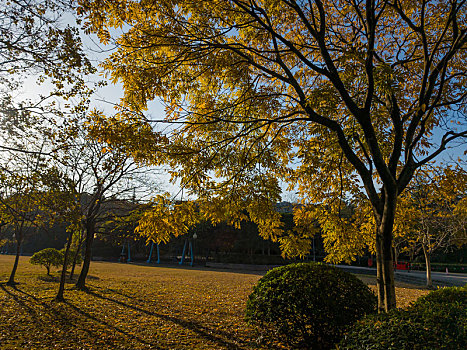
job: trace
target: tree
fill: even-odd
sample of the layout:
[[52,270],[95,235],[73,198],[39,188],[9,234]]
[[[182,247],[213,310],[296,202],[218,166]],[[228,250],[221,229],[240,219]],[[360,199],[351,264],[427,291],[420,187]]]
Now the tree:
[[32,264],[44,266],[47,270],[47,275],[50,275],[50,269],[53,265],[53,267],[59,267],[63,262],[63,254],[55,248],[47,248],[35,253],[34,253],[29,262]]
[[[51,167],[42,173],[42,182],[46,190],[40,204],[40,208],[45,213],[43,214],[47,219],[47,223],[50,227],[55,222],[65,223],[68,234],[67,241],[64,249],[59,251],[61,255],[60,263],[62,267],[58,292],[55,299],[59,301],[64,301],[64,296],[65,282],[67,269],[70,264],[70,254],[73,241],[75,237],[75,232],[81,229],[80,192],[77,192],[76,184],[68,177],[66,172],[55,167]],[[77,258],[73,259],[76,263]],[[56,161],[56,159],[51,160]]]
[[10,158],[3,159],[3,164],[0,164],[0,213],[1,221],[13,228],[16,242],[16,255],[12,270],[7,284],[11,285],[15,284],[15,276],[19,261],[24,236],[24,232],[27,227],[36,226],[36,227],[42,223],[39,206],[42,195],[40,179],[42,170],[45,165],[44,160],[41,156],[35,153],[12,153]]
[[[83,51],[78,29],[68,25],[63,27],[62,23],[64,13],[72,10],[73,1],[65,0],[12,0],[1,2],[0,8],[0,106],[1,130],[9,131],[33,124],[37,117],[52,112],[56,114],[65,114],[65,106],[71,98],[79,96],[87,96],[89,91],[85,83],[84,76],[95,71]],[[51,84],[33,100],[21,100],[14,94],[26,78],[37,78],[37,83],[41,84],[47,82]],[[57,105],[57,97],[63,97],[67,102]],[[0,145],[1,149],[8,150],[12,146]],[[83,105],[77,104],[76,108],[81,109]]]
[[428,287],[432,287],[431,266],[431,258],[434,252],[441,249],[447,250],[454,246],[461,246],[467,243],[466,226],[466,214],[464,210],[467,187],[467,171],[460,167],[447,167],[445,168],[420,169],[415,176],[413,185],[406,188],[400,199],[400,205],[401,209],[397,217],[403,227],[404,235],[402,240],[407,244],[407,249],[422,251],[425,259],[426,275],[426,283]]
[[[19,151],[27,156],[39,159],[51,150],[39,142],[35,142],[44,130],[44,120],[49,124],[57,124],[57,116],[64,116],[69,112],[82,113],[87,104],[87,98],[91,92],[86,83],[84,76],[95,71],[89,60],[84,55],[78,29],[69,25],[63,26],[63,15],[72,10],[73,1],[63,0],[13,0],[0,3],[0,150],[6,161],[8,153]],[[30,224],[36,220],[31,218],[34,212],[37,214],[38,203],[31,199],[30,189],[35,187],[40,174],[40,168],[33,177],[15,175],[16,168],[7,173],[2,167],[2,178],[8,182],[16,181],[18,193],[12,195],[11,188],[5,189],[3,206],[11,217],[15,211],[17,255],[10,279],[13,284],[18,261],[25,223]],[[37,84],[43,85],[40,93],[27,99],[21,99],[20,89],[26,79],[30,79],[29,85],[35,77]],[[21,205],[26,211],[12,210]]]
[[[311,233],[284,233],[272,206],[280,194],[279,177],[295,187],[304,201],[326,208],[330,220],[340,221],[340,205],[347,194],[367,202],[375,221],[374,241],[377,260],[377,279],[380,310],[389,310],[396,306],[394,282],[392,242],[397,199],[410,182],[416,169],[433,160],[450,144],[467,136],[465,113],[467,70],[466,1],[352,0],[304,1],[284,0],[176,1],[138,2],[127,0],[80,0],[80,11],[87,19],[87,31],[96,33],[103,43],[113,42],[117,49],[102,65],[113,81],[122,82],[125,92],[116,116],[108,118],[96,113],[96,129],[114,129],[101,133],[114,143],[123,143],[129,153],[153,163],[168,162],[174,176],[203,202],[206,215],[216,221],[219,213],[234,221],[242,218],[241,211],[246,208],[251,219],[259,224],[259,232],[263,237],[277,240],[294,254],[303,254],[310,246]],[[144,114],[149,102],[158,97],[167,105],[165,118],[154,118]],[[169,132],[149,127],[156,121],[173,124]],[[339,235],[344,243],[346,235]]]
[[[139,181],[148,170],[136,163],[124,152],[117,147],[112,147],[89,134],[88,121],[78,118],[68,121],[67,128],[58,131],[54,143],[56,147],[53,155],[53,159],[57,167],[63,171],[63,178],[68,179],[69,185],[64,184],[71,196],[69,206],[73,207],[74,219],[71,223],[67,247],[69,248],[74,236],[79,239],[77,250],[81,244],[81,239],[76,236],[84,235],[84,256],[82,268],[76,284],[77,288],[86,289],[85,283],[91,262],[93,242],[100,226],[112,217],[118,216],[123,201],[134,201],[136,195],[150,189]],[[57,299],[63,299],[61,294]],[[74,260],[78,257],[76,252]]]

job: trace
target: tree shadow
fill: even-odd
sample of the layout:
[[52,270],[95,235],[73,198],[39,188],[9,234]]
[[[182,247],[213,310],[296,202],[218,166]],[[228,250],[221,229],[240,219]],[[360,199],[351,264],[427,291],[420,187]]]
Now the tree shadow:
[[[43,275],[36,277],[40,280],[44,282],[55,283],[59,283],[60,281],[60,276],[44,275]],[[72,280],[71,280],[67,277],[65,281],[66,284],[72,284],[76,282]]]
[[[110,329],[128,338],[136,340],[145,346],[154,349],[160,349],[156,345],[128,332],[105,321],[100,320],[94,316],[82,310],[78,307],[67,301],[58,303],[53,300],[47,302],[39,299],[33,295],[24,291],[17,287],[7,288],[4,283],[0,283],[0,289],[13,299],[17,305],[23,308],[33,321],[37,328],[41,331],[43,335],[52,334],[50,325],[44,319],[50,318],[65,328],[81,330],[88,334],[90,339],[95,339],[99,338],[105,341],[106,345],[113,348],[119,345],[110,340],[104,340],[99,333],[91,327],[79,322],[84,319],[89,319],[104,326],[106,329]],[[60,310],[57,306],[61,304],[66,305],[68,309],[72,309],[75,313],[70,312],[70,310]],[[28,300],[33,306],[27,304]]]
[[[0,283],[0,289],[8,295],[21,307],[28,311],[32,316],[36,316],[36,311],[30,306],[26,304],[26,302],[21,297],[14,293],[9,290],[10,288],[16,291],[20,290],[19,289],[16,285],[12,286],[8,285],[5,283]],[[33,301],[37,301],[38,300],[34,297]],[[24,293],[27,294],[29,297],[29,293]]]
[[[161,349],[155,342],[143,338],[96,316],[88,312],[72,302],[67,300],[59,303],[48,297],[44,299],[39,298],[17,287],[10,287],[0,282],[0,290],[13,299],[17,305],[24,309],[34,323],[36,328],[41,331],[41,336],[51,339],[51,329],[58,322],[63,328],[62,333],[72,335],[80,330],[85,332],[92,339],[101,339],[105,346],[116,347],[121,343],[116,339],[105,339],[97,330],[101,328],[111,330],[126,339],[136,341],[146,348]],[[247,339],[243,340],[244,344],[239,344],[234,341],[235,335],[231,333],[206,326],[196,322],[147,310],[141,307],[101,294],[94,289],[88,289],[87,294],[98,299],[105,300],[135,312],[159,319],[165,322],[175,324],[195,333],[200,337],[215,344],[220,348],[239,350],[250,348],[254,342]],[[145,301],[112,289],[104,289],[129,299],[134,302],[145,303]],[[98,324],[103,327],[92,328],[91,324]],[[66,304],[66,309],[60,306]],[[59,340],[54,338],[56,343]]]
[[[172,316],[150,311],[137,306],[131,305],[122,301],[102,295],[92,290],[88,290],[88,294],[93,295],[94,297],[109,301],[118,305],[149,316],[158,318],[164,321],[176,324],[197,334],[201,337],[228,349],[240,350],[245,348],[231,341],[235,336],[234,334],[220,330],[207,327],[202,324]],[[144,301],[117,291],[110,289],[106,289],[121,295],[134,301],[138,301],[144,304]]]
[[[85,311],[81,310],[80,308],[66,300],[63,303],[65,304],[82,316],[83,316],[119,333],[131,339],[134,339],[143,344],[148,346],[150,345],[152,349],[162,349],[158,347],[153,343],[145,340],[120,328],[111,324],[108,322],[101,320]],[[113,343],[108,345],[114,345]]]
[[[0,283],[0,288],[4,293],[12,298],[18,306],[25,310],[39,330],[46,332],[50,331],[41,319],[41,314],[37,310],[37,306],[44,303],[28,293],[22,291],[16,286],[9,286],[4,283]],[[20,294],[15,294],[13,291],[26,295],[23,298]],[[33,306],[27,304],[28,300]]]
[[143,262],[138,261],[136,262],[132,262],[129,264],[134,265],[148,267],[161,268],[181,270],[198,271],[216,272],[225,273],[239,274],[256,275],[261,276],[265,275],[270,268],[259,269],[257,270],[252,270],[237,268],[230,268],[210,266],[198,265],[195,263],[193,267],[188,264],[179,265],[179,262],[169,263],[165,262],[159,264]]

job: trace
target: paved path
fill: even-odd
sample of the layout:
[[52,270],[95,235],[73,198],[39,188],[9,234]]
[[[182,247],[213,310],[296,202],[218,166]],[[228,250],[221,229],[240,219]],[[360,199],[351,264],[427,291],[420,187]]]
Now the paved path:
[[[462,286],[467,285],[467,274],[432,272],[433,286]],[[260,273],[264,273],[270,269],[275,267],[278,265],[262,265],[240,264],[208,263],[207,267],[222,269],[228,269],[240,271],[246,271]],[[426,285],[426,275],[424,271],[413,271],[397,270],[395,273],[395,279],[398,281],[410,283],[423,286]],[[357,274],[363,274],[376,276],[376,268],[361,267],[344,265],[335,265],[338,267],[346,271]]]
[[[434,285],[443,286],[463,286],[467,284],[467,274],[451,273],[432,272],[432,279]],[[426,275],[425,271],[415,271],[397,270],[395,273],[396,280],[415,283],[423,285],[426,284]],[[371,268],[361,267],[342,265],[337,265],[337,267],[341,268],[349,272],[360,274],[376,275],[376,268]]]

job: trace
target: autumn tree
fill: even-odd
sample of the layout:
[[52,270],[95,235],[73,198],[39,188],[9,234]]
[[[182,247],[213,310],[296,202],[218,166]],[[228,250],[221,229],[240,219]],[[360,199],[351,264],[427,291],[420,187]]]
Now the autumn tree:
[[[137,164],[124,152],[117,147],[112,147],[89,134],[86,120],[76,119],[68,122],[67,127],[57,132],[54,139],[55,149],[52,158],[55,165],[63,172],[64,176],[70,183],[69,190],[77,195],[70,197],[74,201],[73,208],[75,217],[80,219],[74,222],[73,231],[76,235],[83,234],[84,256],[83,265],[76,284],[79,289],[85,289],[85,283],[92,257],[92,245],[99,228],[103,223],[109,220],[109,215],[117,215],[118,208],[126,201],[127,205],[145,187],[138,181],[148,170]],[[69,244],[73,238],[70,231]],[[82,242],[78,242],[78,249]]]
[[56,296],[56,300],[63,301],[67,268],[70,264],[70,253],[73,242],[76,241],[76,232],[81,230],[82,215],[80,209],[80,194],[77,190],[76,183],[69,178],[66,169],[57,168],[57,159],[51,157],[50,162],[53,165],[48,169],[44,169],[41,173],[41,183],[44,189],[40,203],[38,203],[43,219],[49,227],[58,222],[66,225],[66,231],[68,232],[67,241],[63,250],[59,251],[60,257],[58,264],[62,266],[58,291]]
[[438,250],[448,250],[454,246],[461,246],[467,243],[465,202],[467,193],[467,175],[466,170],[460,167],[447,167],[443,169],[433,168],[421,169],[416,173],[413,183],[400,195],[400,205],[401,209],[397,218],[403,228],[402,240],[407,245],[406,249],[422,252],[425,259],[426,275],[426,283],[428,287],[432,287],[431,264],[432,254]]
[[[16,131],[35,123],[38,119],[46,118],[47,114],[62,115],[71,109],[84,109],[83,104],[91,91],[86,83],[85,76],[90,73],[94,72],[94,68],[84,54],[78,29],[70,25],[64,25],[64,16],[67,12],[71,24],[73,1],[65,0],[14,0],[1,2],[0,7],[0,116],[1,123],[0,130]],[[29,79],[27,89],[36,84],[43,84],[42,90],[34,96],[28,91],[29,95],[24,99],[21,95],[24,82]],[[15,145],[1,143],[0,150],[16,149]],[[71,99],[76,99],[73,108],[66,107],[71,103]]]
[[[45,124],[57,124],[58,118],[69,113],[83,113],[88,103],[87,99],[92,90],[85,80],[86,75],[96,71],[84,54],[78,28],[64,24],[64,16],[68,16],[67,22],[72,23],[73,1],[63,0],[14,0],[0,2],[0,150],[6,165],[12,151],[23,153],[26,158],[40,158],[50,155],[51,145],[45,145],[42,139]],[[21,170],[10,167],[2,169],[2,179],[6,182],[16,182],[19,187],[6,188],[8,205],[12,208],[24,201],[18,201],[14,204],[10,202],[12,188],[17,188],[20,192],[14,196],[18,199],[29,198],[29,188],[37,186],[43,165],[41,164],[34,175],[27,175]],[[33,94],[34,85],[43,85]],[[27,88],[27,97],[23,97],[23,88]],[[14,237],[22,240],[22,233]],[[34,201],[27,200],[30,204],[37,205]],[[15,174],[17,169],[20,175]]]
[[24,235],[25,229],[32,226],[38,227],[42,223],[39,206],[39,203],[42,197],[40,180],[41,172],[44,166],[44,158],[34,152],[31,154],[23,152],[19,153],[13,152],[8,158],[2,159],[0,166],[0,220],[12,228],[16,242],[16,254],[12,270],[7,284],[15,285],[15,276],[19,261]]
[[[232,221],[242,220],[245,208],[250,219],[258,223],[260,235],[280,242],[286,254],[304,254],[310,247],[311,234],[306,231],[284,233],[273,204],[280,199],[279,177],[296,189],[305,202],[321,205],[326,210],[329,226],[339,227],[331,221],[340,220],[341,203],[347,195],[367,202],[375,221],[374,241],[377,260],[377,280],[380,310],[389,310],[396,306],[394,282],[392,242],[397,198],[409,184],[416,169],[433,160],[449,146],[467,136],[465,112],[467,72],[466,57],[467,53],[466,0],[384,0],[316,0],[310,1],[278,0],[178,1],[80,0],[80,11],[86,18],[87,31],[96,33],[102,42],[116,44],[116,49],[102,65],[111,79],[122,84],[125,92],[116,115],[108,118],[96,113],[95,125],[107,139],[124,145],[129,153],[150,163],[165,162],[171,166],[173,176],[202,201],[205,215],[215,221],[221,216]],[[165,104],[166,117],[156,118],[145,112],[150,102],[158,98]],[[336,244],[348,242],[344,231],[337,231]],[[169,128],[157,128],[156,121],[172,124]]]

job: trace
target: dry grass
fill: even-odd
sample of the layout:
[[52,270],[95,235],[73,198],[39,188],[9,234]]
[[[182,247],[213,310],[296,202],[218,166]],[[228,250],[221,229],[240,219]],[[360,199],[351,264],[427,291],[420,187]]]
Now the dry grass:
[[[45,269],[28,264],[27,257],[22,257],[16,278],[19,283],[15,288],[0,284],[0,349],[221,349],[253,349],[264,348],[256,343],[254,330],[244,322],[244,312],[247,296],[261,275],[244,273],[191,268],[161,267],[101,262],[93,262],[91,266],[88,293],[74,290],[69,283],[65,295],[67,301],[59,304],[53,300],[58,286],[55,278],[46,278]],[[405,287],[396,288],[401,308],[428,291]],[[6,281],[13,263],[13,256],[0,256],[0,281]]]

